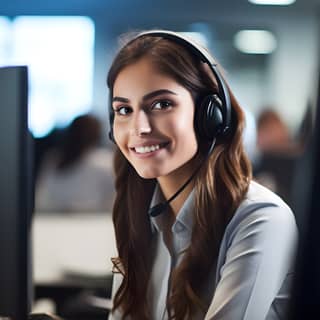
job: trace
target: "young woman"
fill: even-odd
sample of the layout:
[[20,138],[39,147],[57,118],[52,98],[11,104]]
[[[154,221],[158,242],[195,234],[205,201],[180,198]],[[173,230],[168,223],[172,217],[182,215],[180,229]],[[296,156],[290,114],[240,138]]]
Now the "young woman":
[[123,46],[115,58],[108,75],[108,84],[111,96],[110,135],[116,144],[115,164],[116,180],[116,198],[113,211],[113,216],[119,257],[113,259],[114,267],[113,302],[112,319],[174,319],[239,320],[282,319],[288,299],[297,232],[294,216],[288,206],[277,196],[251,179],[251,167],[242,146],[242,135],[245,119],[240,106],[221,75],[209,53],[191,41],[169,31],[150,31],[138,35]]

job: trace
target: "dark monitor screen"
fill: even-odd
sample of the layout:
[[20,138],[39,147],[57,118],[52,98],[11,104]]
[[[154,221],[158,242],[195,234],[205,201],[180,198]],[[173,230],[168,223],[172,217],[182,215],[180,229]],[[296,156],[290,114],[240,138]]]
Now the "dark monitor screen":
[[30,243],[31,199],[31,159],[30,140],[27,122],[27,97],[28,93],[27,66],[7,67],[0,68],[0,108],[1,112],[0,123],[0,148],[1,152],[0,171],[0,317],[6,317],[10,319],[26,319],[30,310],[31,292],[31,282]]
[[297,204],[297,213],[299,217],[300,225],[300,238],[297,258],[295,282],[293,286],[292,299],[291,307],[289,311],[288,319],[292,320],[305,319],[320,319],[320,217],[320,76],[319,81],[315,126],[312,137],[300,165],[297,169],[298,177],[296,185],[295,199]]

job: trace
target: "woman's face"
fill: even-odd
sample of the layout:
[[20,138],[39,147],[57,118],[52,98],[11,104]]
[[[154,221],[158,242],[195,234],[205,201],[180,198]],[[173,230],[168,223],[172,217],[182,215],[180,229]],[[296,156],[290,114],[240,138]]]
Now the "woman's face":
[[114,84],[112,105],[115,112],[114,125],[114,136],[118,147],[140,176],[144,178],[156,178],[169,175],[188,162],[195,156],[198,147],[193,123],[195,106],[190,92],[170,77],[159,72],[148,58],[142,58],[137,62],[124,68],[118,75]]

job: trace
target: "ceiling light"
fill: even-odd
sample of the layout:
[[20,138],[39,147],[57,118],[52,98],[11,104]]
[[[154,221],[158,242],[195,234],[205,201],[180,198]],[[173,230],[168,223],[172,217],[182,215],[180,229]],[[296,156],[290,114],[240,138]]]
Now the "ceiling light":
[[267,54],[272,53],[275,49],[277,44],[276,39],[272,33],[268,31],[264,30],[241,30],[235,34],[234,39],[234,44],[237,49],[244,53],[253,54]]
[[247,0],[251,3],[259,5],[288,5],[292,4],[297,0]]

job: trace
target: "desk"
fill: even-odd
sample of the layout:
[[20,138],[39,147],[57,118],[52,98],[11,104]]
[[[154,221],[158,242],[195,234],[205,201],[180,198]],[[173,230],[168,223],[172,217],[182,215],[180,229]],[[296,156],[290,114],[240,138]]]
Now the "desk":
[[34,281],[36,287],[36,296],[49,296],[58,298],[64,300],[64,295],[75,293],[84,288],[108,290],[111,286],[112,264],[110,258],[117,255],[114,233],[111,214],[87,213],[76,214],[74,213],[35,213],[32,225],[33,259]]
[[36,283],[56,283],[65,280],[65,274],[72,272],[99,276],[107,273],[111,274],[112,266],[110,258],[117,255],[111,214],[83,213],[79,214],[67,213],[48,214],[36,213],[33,220],[32,229],[33,255],[33,261],[34,279]]

